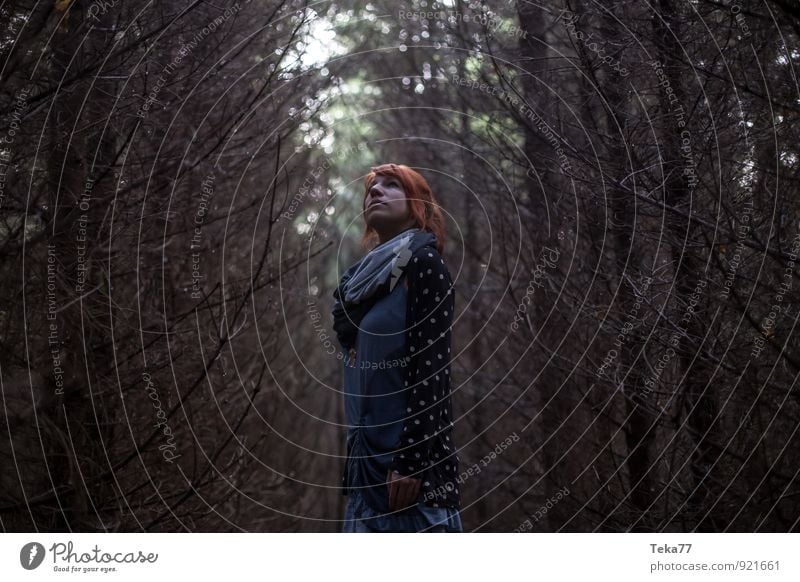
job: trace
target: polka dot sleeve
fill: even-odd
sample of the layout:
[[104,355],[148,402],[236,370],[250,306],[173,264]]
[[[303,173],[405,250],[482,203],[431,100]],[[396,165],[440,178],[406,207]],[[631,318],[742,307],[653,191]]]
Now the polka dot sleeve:
[[441,256],[432,247],[423,247],[410,259],[406,272],[408,284],[407,306],[406,353],[408,364],[405,368],[404,383],[408,398],[401,439],[391,466],[402,474],[418,476],[431,465],[431,448],[437,437],[438,432],[450,424],[445,400],[450,392],[451,329],[454,311],[454,298],[453,283]]

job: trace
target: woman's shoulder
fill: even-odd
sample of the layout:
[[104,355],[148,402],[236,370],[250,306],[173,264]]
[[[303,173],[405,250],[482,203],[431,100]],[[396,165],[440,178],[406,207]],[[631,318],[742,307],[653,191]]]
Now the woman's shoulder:
[[413,253],[409,260],[408,267],[408,273],[411,278],[426,282],[431,281],[437,284],[436,287],[444,285],[449,288],[453,283],[448,269],[443,257],[434,246],[427,245],[419,248]]
[[443,258],[434,245],[426,245],[421,247],[420,247],[413,252],[410,259],[410,263],[413,267],[418,269],[423,266],[427,268],[438,267],[440,266],[446,270],[446,265]]

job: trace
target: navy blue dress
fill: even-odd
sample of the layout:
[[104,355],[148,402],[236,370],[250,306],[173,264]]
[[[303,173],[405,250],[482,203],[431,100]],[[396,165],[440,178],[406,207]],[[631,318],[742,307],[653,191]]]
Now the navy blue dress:
[[[457,477],[458,458],[451,438],[453,425],[449,390],[451,329],[454,308],[452,282],[442,259],[433,247],[422,247],[411,258],[404,275],[389,294],[378,301],[362,319],[356,340],[355,358],[344,358],[343,369],[346,419],[348,424],[347,456],[343,478],[343,492],[349,497],[344,531],[356,531],[354,522],[361,519],[371,531],[461,531]],[[398,512],[389,512],[387,474],[390,468],[422,480],[418,504]]]

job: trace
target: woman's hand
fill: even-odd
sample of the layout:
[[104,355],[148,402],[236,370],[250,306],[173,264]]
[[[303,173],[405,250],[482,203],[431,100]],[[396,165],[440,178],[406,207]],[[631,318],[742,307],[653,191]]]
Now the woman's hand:
[[390,511],[395,511],[403,509],[416,503],[420,491],[421,479],[401,475],[399,472],[390,470],[387,476],[387,483],[389,495],[389,507]]

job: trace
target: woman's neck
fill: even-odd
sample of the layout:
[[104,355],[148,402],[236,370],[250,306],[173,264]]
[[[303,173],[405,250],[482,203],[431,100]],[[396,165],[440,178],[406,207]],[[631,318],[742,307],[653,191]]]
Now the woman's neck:
[[401,228],[388,234],[384,233],[378,233],[378,246],[394,238],[404,232],[413,228],[417,228],[416,224],[412,224]]

